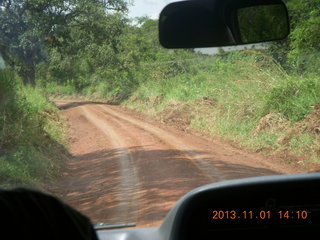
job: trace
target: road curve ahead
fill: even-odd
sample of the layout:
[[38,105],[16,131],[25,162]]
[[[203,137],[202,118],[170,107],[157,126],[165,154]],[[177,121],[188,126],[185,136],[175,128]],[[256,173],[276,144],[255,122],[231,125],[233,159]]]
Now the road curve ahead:
[[258,155],[232,147],[226,143],[188,134],[167,126],[162,125],[118,106],[113,106],[101,103],[77,101],[62,101],[55,101],[69,123],[70,152],[72,156],[67,162],[61,178],[57,181],[52,191],[68,203],[87,215],[95,222],[118,223],[135,223],[139,226],[158,226],[176,201],[182,196],[191,190],[204,184],[231,179],[256,176],[297,173],[297,171],[279,163],[274,163]]

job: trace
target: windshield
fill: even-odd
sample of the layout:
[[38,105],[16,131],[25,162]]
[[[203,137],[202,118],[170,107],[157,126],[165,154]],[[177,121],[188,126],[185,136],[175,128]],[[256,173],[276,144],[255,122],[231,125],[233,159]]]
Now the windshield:
[[320,6],[317,0],[286,0],[291,20],[291,33],[288,39],[280,42],[263,45],[247,45],[239,48],[191,49],[168,50],[160,46],[158,38],[158,17],[162,8],[171,1],[79,0],[16,0],[12,1],[0,1],[0,105],[0,188],[27,187],[34,188],[53,194],[91,218],[94,223],[142,227],[159,226],[169,211],[182,196],[195,188],[207,184],[226,180],[250,177],[318,171],[320,160],[320,123],[319,38]]

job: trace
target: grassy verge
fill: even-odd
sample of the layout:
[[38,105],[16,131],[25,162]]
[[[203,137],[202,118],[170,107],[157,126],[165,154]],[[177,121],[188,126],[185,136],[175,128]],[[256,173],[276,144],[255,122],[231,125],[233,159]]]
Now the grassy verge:
[[58,111],[54,105],[47,100],[42,91],[36,88],[26,87],[21,84],[19,80],[13,73],[8,70],[1,70],[0,73],[0,168],[0,187],[29,186],[41,186],[42,183],[46,183],[52,179],[58,174],[63,156],[63,145],[64,133],[63,122],[59,118]]
[[124,104],[129,107],[153,116],[164,122],[186,129],[190,127],[211,135],[218,136],[225,140],[230,141],[240,146],[268,154],[273,154],[295,164],[306,165],[313,163],[320,164],[320,84],[317,77],[289,75],[271,57],[258,52],[249,51],[226,56],[204,57],[204,61],[193,64],[194,71],[183,73],[171,78],[163,78],[156,81],[144,81]]

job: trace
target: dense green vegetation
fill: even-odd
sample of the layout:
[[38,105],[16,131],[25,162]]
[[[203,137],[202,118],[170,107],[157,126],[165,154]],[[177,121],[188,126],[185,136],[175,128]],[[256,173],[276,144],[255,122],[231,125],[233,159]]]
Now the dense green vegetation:
[[58,112],[54,105],[47,100],[39,89],[23,86],[21,81],[11,70],[0,70],[0,147],[0,187],[23,185],[38,185],[45,180],[52,179],[56,174],[60,166],[62,150],[63,148],[60,143],[63,142],[63,131],[58,120]]
[[49,103],[45,95],[65,95],[80,94],[89,98],[99,98],[126,105],[157,117],[162,121],[170,123],[178,122],[184,128],[192,127],[262,152],[281,153],[304,156],[302,163],[308,159],[319,161],[319,105],[320,101],[319,68],[320,32],[317,27],[320,20],[320,3],[316,0],[287,0],[292,24],[290,39],[272,45],[266,50],[248,50],[240,52],[226,53],[220,50],[220,55],[206,56],[189,49],[183,50],[168,50],[161,47],[158,42],[157,21],[145,17],[133,20],[127,17],[127,3],[122,0],[105,1],[101,0],[56,0],[52,1],[32,0],[0,1],[0,52],[8,70],[1,71],[0,86],[0,183],[20,182],[31,182],[36,179],[40,180],[54,172],[56,161],[52,162],[49,151],[55,151],[61,139],[62,133],[58,131],[53,120],[57,110]]
[[304,161],[298,162],[302,164],[319,161],[319,114],[320,84],[317,77],[311,75],[302,77],[288,74],[280,65],[271,58],[260,51],[245,51],[240,54],[236,53],[223,56],[213,56],[203,57],[202,61],[193,61],[192,67],[193,71],[182,73],[176,76],[162,79],[157,81],[147,81],[139,86],[130,99],[124,103],[128,106],[151,115],[162,121],[184,129],[191,127],[233,142],[239,145],[261,152],[285,155],[288,160],[301,159],[295,156],[304,156]]

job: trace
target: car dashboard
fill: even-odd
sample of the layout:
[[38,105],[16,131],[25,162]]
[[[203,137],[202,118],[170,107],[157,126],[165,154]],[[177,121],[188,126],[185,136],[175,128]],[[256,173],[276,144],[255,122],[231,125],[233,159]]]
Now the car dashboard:
[[146,239],[163,240],[174,240],[183,239],[187,240],[196,239],[214,239],[218,236],[233,237],[237,238],[242,237],[254,236],[258,238],[271,237],[275,237],[277,233],[287,237],[308,236],[313,236],[320,231],[320,194],[319,190],[320,182],[320,173],[309,173],[311,174],[288,175],[284,175],[264,177],[259,177],[228,181],[205,185],[190,192],[180,199],[171,210],[160,227],[150,228],[123,229],[113,230],[105,230],[97,231],[99,239],[130,240],[142,240]]

